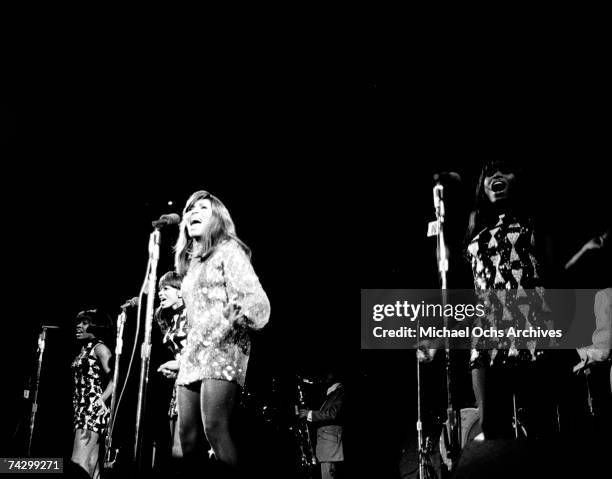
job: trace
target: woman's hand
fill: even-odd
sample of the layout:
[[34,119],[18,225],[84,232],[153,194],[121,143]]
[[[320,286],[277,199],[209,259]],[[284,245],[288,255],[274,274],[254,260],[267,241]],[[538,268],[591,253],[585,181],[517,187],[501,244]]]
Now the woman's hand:
[[160,372],[167,378],[173,379],[176,378],[179,370],[179,364],[177,360],[168,361],[160,366],[157,371]]
[[416,353],[417,353],[417,358],[419,362],[426,363],[432,362],[437,351],[437,345],[434,341],[426,340],[422,340],[418,345]]
[[94,405],[95,410],[96,408],[96,413],[98,416],[102,416],[109,412],[109,409],[106,404],[104,400],[100,397],[95,400]]
[[237,322],[241,325],[245,325],[246,319],[243,314],[240,306],[233,303],[229,303],[223,310],[223,314],[225,318],[227,318],[232,326]]

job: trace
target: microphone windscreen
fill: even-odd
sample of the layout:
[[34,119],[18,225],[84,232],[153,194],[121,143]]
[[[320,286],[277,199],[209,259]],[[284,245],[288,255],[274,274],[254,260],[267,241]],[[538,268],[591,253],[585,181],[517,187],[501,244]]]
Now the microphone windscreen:
[[171,225],[180,223],[180,216],[177,214],[174,213],[170,214],[161,215],[160,220],[165,220],[166,224]]
[[456,172],[442,172],[434,174],[433,180],[437,182],[447,181],[461,182],[461,176]]

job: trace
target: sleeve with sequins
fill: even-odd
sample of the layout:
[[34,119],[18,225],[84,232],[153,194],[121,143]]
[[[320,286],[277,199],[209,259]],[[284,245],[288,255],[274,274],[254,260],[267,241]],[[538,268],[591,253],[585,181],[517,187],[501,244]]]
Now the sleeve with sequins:
[[267,324],[270,313],[270,304],[266,294],[263,289],[248,257],[244,250],[237,243],[231,242],[226,251],[223,260],[223,271],[229,308],[235,310],[235,319],[239,321],[245,321],[246,325],[253,329],[259,329]]

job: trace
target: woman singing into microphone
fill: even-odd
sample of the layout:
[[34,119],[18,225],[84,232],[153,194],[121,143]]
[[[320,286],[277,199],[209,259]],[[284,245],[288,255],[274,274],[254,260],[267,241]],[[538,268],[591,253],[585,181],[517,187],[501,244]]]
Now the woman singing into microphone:
[[81,311],[76,318],[76,338],[81,346],[81,350],[72,363],[74,383],[73,403],[74,411],[73,425],[75,432],[72,456],[71,460],[82,467],[92,477],[97,478],[100,474],[98,456],[100,444],[100,438],[105,432],[109,415],[109,410],[106,404],[112,393],[112,383],[110,366],[111,352],[101,338],[112,329],[110,319],[104,314],[96,310]]
[[183,279],[181,290],[190,328],[185,347],[180,358],[178,378],[179,429],[184,458],[190,466],[197,467],[197,457],[206,453],[199,440],[202,427],[218,461],[232,471],[238,468],[238,458],[235,445],[230,433],[230,418],[240,388],[244,385],[250,351],[249,330],[262,328],[268,321],[270,313],[269,301],[251,265],[249,248],[236,236],[234,224],[228,211],[219,199],[205,191],[198,191],[191,195],[185,206],[176,247],[175,269]]

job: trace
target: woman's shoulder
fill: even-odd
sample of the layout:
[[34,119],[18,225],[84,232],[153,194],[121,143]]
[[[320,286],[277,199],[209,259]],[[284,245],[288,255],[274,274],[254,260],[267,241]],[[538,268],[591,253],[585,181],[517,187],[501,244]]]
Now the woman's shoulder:
[[479,229],[476,233],[466,240],[465,245],[465,252],[469,255],[474,255],[478,252],[480,240],[483,234],[488,228],[484,227]]
[[235,239],[230,237],[225,239],[220,242],[217,248],[217,254],[223,257],[243,256],[248,258],[248,255],[243,245],[239,241]]
[[101,340],[97,340],[92,347],[92,349],[96,355],[97,357],[103,356],[110,355],[110,350],[108,346]]

